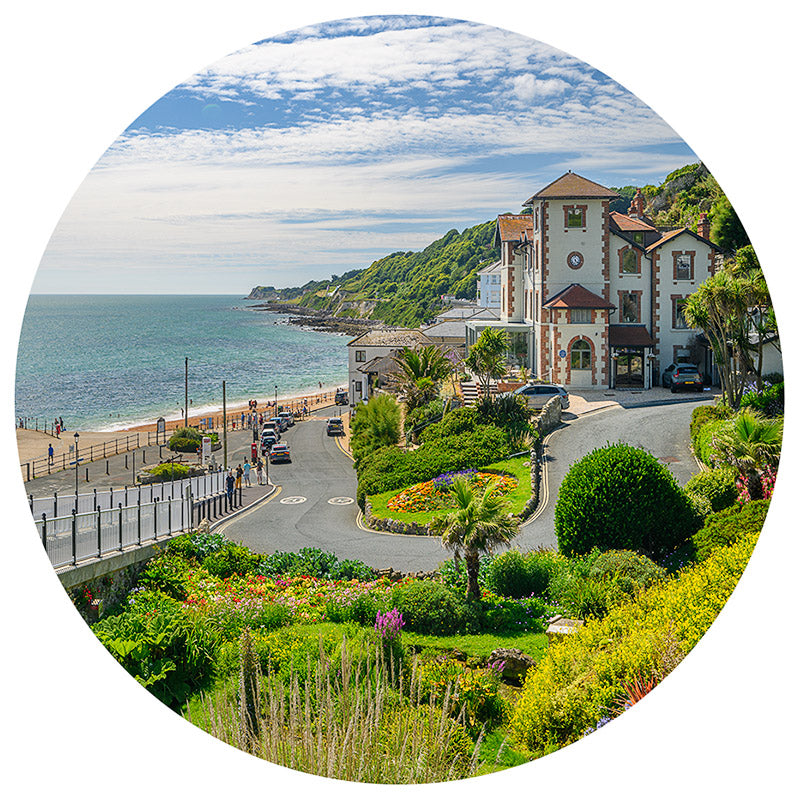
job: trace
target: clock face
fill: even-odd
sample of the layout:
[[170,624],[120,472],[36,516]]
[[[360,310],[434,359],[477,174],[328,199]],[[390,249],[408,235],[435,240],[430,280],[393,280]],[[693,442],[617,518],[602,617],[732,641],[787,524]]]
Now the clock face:
[[583,262],[583,257],[580,253],[576,252],[572,252],[567,258],[568,264],[571,268],[576,269],[582,266]]

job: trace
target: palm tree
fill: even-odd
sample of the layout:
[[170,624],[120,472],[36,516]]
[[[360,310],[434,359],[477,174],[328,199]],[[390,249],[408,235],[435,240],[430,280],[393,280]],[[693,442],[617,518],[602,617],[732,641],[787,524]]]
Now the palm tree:
[[439,384],[449,376],[453,369],[453,364],[437,345],[428,345],[417,349],[405,348],[394,357],[396,368],[394,375],[398,388],[407,396],[406,404],[409,411],[437,398]]
[[467,599],[476,599],[481,596],[478,582],[480,554],[489,551],[498,544],[508,544],[519,532],[519,520],[506,513],[506,504],[501,497],[491,496],[491,486],[480,496],[476,496],[465,478],[459,476],[454,479],[452,489],[458,508],[445,516],[434,518],[430,528],[433,533],[440,535],[444,547],[453,551],[456,561],[463,550],[467,571]]
[[759,413],[746,409],[741,411],[733,418],[731,427],[723,430],[713,438],[713,443],[718,459],[734,467],[746,483],[751,500],[763,497],[760,476],[765,469],[776,467],[780,456],[783,427],[782,419],[770,419]]
[[510,339],[508,333],[504,330],[487,327],[481,333],[477,341],[471,348],[464,362],[470,371],[477,376],[485,397],[489,396],[489,385],[491,380],[503,377],[506,373],[507,352],[510,346]]

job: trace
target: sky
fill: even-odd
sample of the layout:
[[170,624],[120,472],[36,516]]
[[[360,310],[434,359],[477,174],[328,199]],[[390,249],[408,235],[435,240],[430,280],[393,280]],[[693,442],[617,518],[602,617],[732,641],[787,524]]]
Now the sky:
[[314,25],[256,43],[220,60],[176,86],[137,117],[102,156],[79,187],[52,236],[33,285],[34,293],[245,293],[255,285],[293,286],[368,265],[394,250],[419,250],[452,228],[463,229],[520,207],[525,199],[569,169],[608,186],[659,184],[671,170],[699,159],[658,115],[610,78],[580,60],[533,39],[486,25],[433,17],[374,16]]

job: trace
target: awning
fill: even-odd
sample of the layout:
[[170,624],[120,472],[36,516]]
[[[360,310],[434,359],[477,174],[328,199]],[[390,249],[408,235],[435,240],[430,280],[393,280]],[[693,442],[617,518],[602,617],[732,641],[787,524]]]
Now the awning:
[[644,325],[609,325],[609,346],[614,347],[654,347],[655,343]]

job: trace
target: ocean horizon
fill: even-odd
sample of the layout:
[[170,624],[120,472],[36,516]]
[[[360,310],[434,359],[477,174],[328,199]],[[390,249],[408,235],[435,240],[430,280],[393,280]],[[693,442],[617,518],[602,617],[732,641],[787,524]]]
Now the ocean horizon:
[[286,315],[256,309],[241,295],[192,295],[30,294],[20,334],[15,383],[15,416],[49,421],[61,416],[69,429],[114,431],[159,418],[181,419],[184,402],[184,358],[189,358],[189,412],[191,416],[222,408],[222,381],[226,380],[226,400],[230,407],[252,400],[272,400],[277,392],[278,400],[347,384],[347,336],[309,330],[288,324]]

